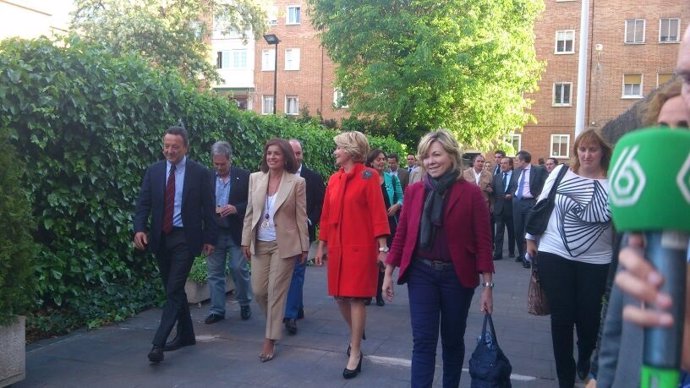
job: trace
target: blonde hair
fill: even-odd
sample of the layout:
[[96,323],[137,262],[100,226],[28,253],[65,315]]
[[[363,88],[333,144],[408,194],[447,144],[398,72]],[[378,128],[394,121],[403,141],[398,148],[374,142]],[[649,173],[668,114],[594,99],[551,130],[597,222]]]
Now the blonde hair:
[[661,86],[654,95],[647,103],[644,107],[642,112],[643,118],[643,126],[651,126],[656,124],[660,111],[665,103],[672,98],[681,95],[682,84],[683,84],[681,77],[675,77],[673,80]]
[[446,129],[441,128],[437,130],[430,132],[423,136],[418,145],[417,154],[417,158],[422,161],[428,153],[431,146],[434,142],[438,142],[449,155],[451,160],[451,169],[456,170],[461,178],[462,174],[462,152],[458,143],[452,134]]
[[369,152],[369,144],[366,136],[362,133],[358,131],[342,132],[333,138],[336,145],[348,153],[354,162],[365,162],[367,155]]

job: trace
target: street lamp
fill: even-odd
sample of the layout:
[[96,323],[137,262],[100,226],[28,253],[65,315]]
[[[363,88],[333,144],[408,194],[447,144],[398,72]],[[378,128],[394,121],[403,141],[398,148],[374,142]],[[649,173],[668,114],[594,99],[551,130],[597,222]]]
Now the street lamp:
[[274,70],[274,75],[273,96],[273,114],[276,115],[277,90],[277,79],[278,51],[277,49],[280,42],[279,38],[274,34],[268,34],[264,35],[265,41],[270,45],[275,45],[274,59],[275,57]]

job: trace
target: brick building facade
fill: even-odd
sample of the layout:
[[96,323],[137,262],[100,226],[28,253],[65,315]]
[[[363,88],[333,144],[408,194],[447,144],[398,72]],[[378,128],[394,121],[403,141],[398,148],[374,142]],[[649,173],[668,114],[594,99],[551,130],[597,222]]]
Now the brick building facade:
[[[589,58],[585,115],[585,128],[600,128],[623,112],[669,78],[674,70],[680,38],[690,19],[690,3],[686,0],[612,0],[602,1],[590,0]],[[545,0],[545,9],[535,25],[535,46],[538,59],[546,62],[546,68],[540,80],[538,92],[528,95],[534,102],[531,112],[538,122],[526,125],[521,134],[515,134],[515,143],[519,143],[519,147],[530,151],[534,159],[556,157],[565,162],[570,157],[574,135],[577,87],[581,1]]]

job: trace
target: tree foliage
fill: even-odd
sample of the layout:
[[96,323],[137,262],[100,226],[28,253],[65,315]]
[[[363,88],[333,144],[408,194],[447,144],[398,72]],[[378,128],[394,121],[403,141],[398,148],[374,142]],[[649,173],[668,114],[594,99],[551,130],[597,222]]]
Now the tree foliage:
[[534,47],[533,23],[543,6],[542,0],[394,0],[390,1],[368,0],[309,0],[314,24],[321,32],[322,43],[330,56],[338,65],[337,82],[344,92],[353,115],[377,121],[409,145],[415,145],[422,132],[439,127],[445,127],[453,131],[462,143],[472,146],[484,146],[521,127],[532,117],[526,112],[531,103],[523,97],[524,93],[534,91],[542,66],[536,59]]
[[[278,116],[259,116],[251,112],[239,111],[235,103],[210,91],[202,91],[182,79],[176,71],[160,71],[134,55],[115,56],[108,49],[73,38],[58,46],[47,40],[8,40],[0,42],[0,126],[9,135],[0,141],[0,216],[4,232],[0,236],[0,308],[16,312],[4,302],[16,303],[23,296],[36,300],[27,321],[33,335],[57,334],[83,325],[94,326],[123,319],[162,300],[161,284],[152,256],[134,251],[132,244],[132,216],[144,171],[149,164],[161,159],[161,138],[166,128],[182,120],[190,135],[189,157],[210,166],[210,147],[216,140],[228,140],[233,146],[233,164],[257,171],[264,142],[273,137],[296,137],[305,143],[305,162],[326,177],[333,171],[334,130],[324,128],[316,121],[303,122]],[[36,288],[35,294],[17,282],[26,278],[26,267],[17,267],[15,263],[33,250],[26,248],[31,239],[17,225],[29,228],[33,217],[37,225],[32,237],[39,246],[31,281]],[[372,139],[372,143],[384,144],[388,150],[399,152],[400,146],[393,139]]]
[[226,33],[237,31],[246,40],[249,33],[259,38],[266,29],[266,14],[260,4],[252,0],[217,1],[213,0],[76,0],[74,12],[72,16],[71,29],[79,34],[86,40],[106,45],[117,55],[131,52],[141,56],[151,63],[168,68],[178,68],[188,80],[197,81],[200,77],[212,81],[219,81],[215,67],[209,61],[209,49],[207,44],[212,32],[212,18],[217,18]]

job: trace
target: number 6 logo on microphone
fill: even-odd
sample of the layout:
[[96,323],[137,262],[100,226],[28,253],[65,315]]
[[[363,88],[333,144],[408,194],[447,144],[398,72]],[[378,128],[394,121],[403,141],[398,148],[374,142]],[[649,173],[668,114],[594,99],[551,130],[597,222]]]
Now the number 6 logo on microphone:
[[632,206],[636,204],[640,197],[646,185],[646,177],[640,163],[634,158],[638,151],[640,146],[636,145],[631,147],[626,147],[621,151],[621,155],[618,159],[613,167],[611,178],[611,183],[610,198],[613,204],[621,207]]

